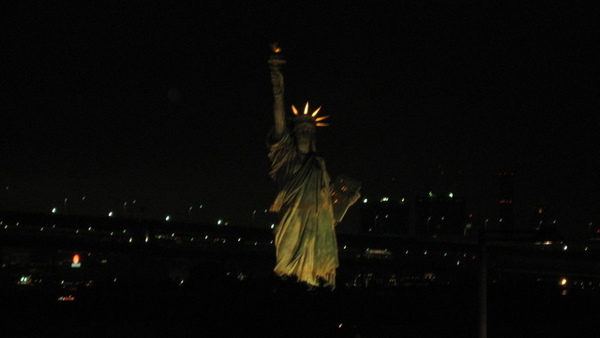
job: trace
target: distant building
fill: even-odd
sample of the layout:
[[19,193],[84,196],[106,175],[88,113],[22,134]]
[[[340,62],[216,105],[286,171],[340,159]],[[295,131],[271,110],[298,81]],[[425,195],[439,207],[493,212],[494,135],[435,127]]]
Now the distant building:
[[383,197],[378,200],[364,199],[360,202],[360,227],[361,233],[382,234],[408,234],[409,230],[409,222],[410,208],[405,199],[392,199],[387,197]]
[[558,243],[562,243],[563,239],[562,235],[558,231],[557,222],[556,218],[552,217],[551,208],[547,206],[543,205],[535,206],[535,212],[533,220],[534,224],[534,231],[535,229],[534,237],[536,244],[542,244],[546,245]]
[[514,232],[514,212],[513,208],[514,196],[514,173],[510,172],[503,172],[499,174],[499,222],[500,230],[508,234]]
[[549,207],[545,205],[538,205],[534,207],[533,226],[533,228],[537,231],[541,230],[541,228],[546,226],[550,224],[551,222],[548,215]]
[[456,196],[452,192],[439,195],[430,191],[426,197],[417,197],[415,205],[415,229],[417,234],[426,235],[435,237],[440,236],[464,236],[468,217],[466,210],[466,204],[463,198]]
[[598,222],[591,222],[588,224],[589,232],[589,239],[593,241],[600,241],[600,223]]

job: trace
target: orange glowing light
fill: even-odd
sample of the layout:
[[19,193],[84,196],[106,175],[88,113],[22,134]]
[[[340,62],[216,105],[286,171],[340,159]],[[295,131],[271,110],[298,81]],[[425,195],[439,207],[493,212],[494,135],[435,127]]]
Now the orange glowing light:
[[72,259],[72,263],[74,264],[78,264],[80,261],[80,256],[79,254],[75,254]]
[[58,297],[58,301],[74,301],[75,299],[75,297],[71,295],[67,296],[64,296]]
[[311,113],[309,113],[309,102],[307,102],[302,113],[300,113],[298,109],[293,105],[291,106],[293,114],[296,116],[310,116],[318,127],[324,126],[328,126],[330,124],[319,122],[321,121],[330,117],[331,116],[323,116],[317,117],[317,115],[321,109],[322,107],[317,108],[316,110]]
[[[314,117],[317,115],[321,108],[320,106],[319,108],[318,108],[313,112],[311,116]],[[307,104],[306,110],[308,110],[308,101]],[[320,117],[320,119],[323,119],[327,117],[325,117]],[[318,122],[318,119],[317,120]]]
[[274,44],[271,44],[272,51],[275,53],[279,53],[281,52],[281,48],[279,47],[277,43],[272,43]]

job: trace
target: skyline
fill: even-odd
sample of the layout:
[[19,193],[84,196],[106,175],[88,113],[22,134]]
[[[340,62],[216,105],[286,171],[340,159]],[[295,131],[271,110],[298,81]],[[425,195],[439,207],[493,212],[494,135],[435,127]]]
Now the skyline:
[[[331,127],[319,128],[317,144],[333,176],[344,173],[363,182],[363,196],[376,198],[385,196],[413,198],[449,184],[459,184],[455,192],[472,202],[473,212],[492,216],[498,213],[498,172],[515,172],[515,218],[524,219],[538,205],[551,205],[562,223],[572,220],[579,228],[587,221],[599,221],[600,193],[594,183],[598,159],[597,84],[589,77],[594,67],[590,48],[596,25],[584,10],[558,6],[430,6],[408,3],[395,7],[308,5],[301,8],[280,4],[232,7],[210,3],[199,5],[118,6],[98,8],[83,4],[65,9],[48,4],[34,9],[18,8],[6,23],[8,84],[0,147],[0,186],[11,209],[50,212],[52,206],[59,208],[66,198],[73,202],[85,196],[107,212],[135,200],[163,217],[177,209],[184,213],[189,206],[202,205],[218,214],[231,214],[236,222],[250,218],[253,211],[267,208],[275,195],[275,184],[270,181],[265,137],[273,123],[268,64],[269,44],[278,41],[288,62],[282,69],[286,80],[286,106],[323,106],[322,115],[330,115]],[[442,170],[448,182],[439,182]]]

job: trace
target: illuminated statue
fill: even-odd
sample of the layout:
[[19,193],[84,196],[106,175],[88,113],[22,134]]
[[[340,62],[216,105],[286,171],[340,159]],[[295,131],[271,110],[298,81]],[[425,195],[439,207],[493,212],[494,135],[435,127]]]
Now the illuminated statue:
[[[294,115],[289,126],[286,121],[284,106],[284,82],[280,67],[286,62],[276,53],[269,59],[274,97],[274,127],[268,136],[269,156],[271,163],[270,177],[277,182],[279,190],[270,210],[279,214],[279,222],[274,231],[276,252],[276,265],[273,272],[279,277],[292,277],[311,286],[335,287],[335,276],[338,265],[338,251],[335,227],[349,206],[360,197],[356,184],[342,205],[334,213],[334,205],[340,202],[342,196],[331,189],[333,185],[327,172],[324,159],[316,155],[315,131],[316,127],[328,125],[322,122],[327,116],[317,117],[320,108],[310,113],[308,102],[301,113],[292,105]],[[342,184],[341,189],[345,191],[349,188]],[[274,45],[274,53],[279,52],[278,48]]]

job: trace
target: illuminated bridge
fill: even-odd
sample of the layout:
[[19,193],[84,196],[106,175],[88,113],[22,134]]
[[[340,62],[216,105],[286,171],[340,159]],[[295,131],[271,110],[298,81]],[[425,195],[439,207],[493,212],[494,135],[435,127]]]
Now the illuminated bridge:
[[[214,263],[235,274],[249,278],[269,278],[274,260],[274,252],[272,230],[265,228],[241,227],[98,217],[11,213],[0,213],[0,243],[4,249],[4,265],[11,265],[6,256],[10,250],[56,252],[68,259],[75,253],[83,254],[83,261],[104,260],[104,255],[132,255],[136,257],[169,257],[175,261],[181,258],[187,260],[184,270],[191,270],[197,261]],[[436,282],[450,283],[470,274],[478,268],[481,251],[481,244],[475,239],[451,238],[433,239],[429,238],[338,234],[341,265],[339,273],[344,285],[364,286],[369,283],[384,286],[399,286],[402,280],[409,280],[413,282],[426,274],[430,277],[420,281],[429,283],[432,276],[437,278]],[[529,239],[509,241],[496,240],[489,234],[486,243],[491,278],[526,278],[563,280],[564,276],[600,282],[600,246],[596,242],[572,244],[561,242],[554,243],[550,242],[536,243]],[[135,269],[131,267],[125,274],[135,273]],[[172,269],[184,271],[174,263]],[[34,259],[31,254],[28,259]]]

